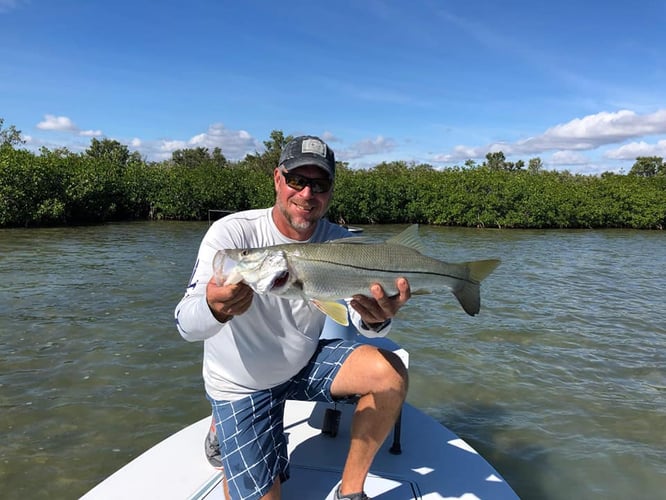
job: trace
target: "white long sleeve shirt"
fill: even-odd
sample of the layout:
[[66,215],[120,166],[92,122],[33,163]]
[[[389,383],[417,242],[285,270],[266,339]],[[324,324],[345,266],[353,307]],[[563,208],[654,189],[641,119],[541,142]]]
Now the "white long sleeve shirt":
[[[179,332],[186,341],[204,341],[203,374],[206,392],[215,400],[237,400],[256,391],[276,386],[291,378],[306,365],[316,349],[326,317],[306,301],[280,298],[270,295],[255,295],[249,310],[223,324],[214,317],[206,301],[206,287],[213,273],[213,259],[218,250],[234,248],[255,248],[297,242],[286,237],[279,231],[272,218],[272,208],[235,213],[217,221],[211,226],[201,242],[194,270],[185,294],[175,309],[175,320]],[[345,229],[322,218],[309,242],[320,242],[350,236]],[[390,325],[378,332],[365,328],[358,313],[353,308],[348,307],[352,324],[364,335],[370,337],[385,336],[390,329]]]

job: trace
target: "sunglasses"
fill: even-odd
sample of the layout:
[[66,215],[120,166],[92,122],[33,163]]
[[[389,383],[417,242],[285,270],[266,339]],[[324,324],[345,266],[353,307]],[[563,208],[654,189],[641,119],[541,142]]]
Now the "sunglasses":
[[317,194],[326,193],[331,190],[333,183],[331,179],[325,178],[308,178],[297,174],[281,171],[287,186],[297,191],[301,191],[308,185],[311,189],[312,193]]

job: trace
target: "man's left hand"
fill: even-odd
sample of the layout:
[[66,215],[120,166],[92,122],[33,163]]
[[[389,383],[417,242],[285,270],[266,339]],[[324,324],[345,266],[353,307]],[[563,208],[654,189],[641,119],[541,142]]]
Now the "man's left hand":
[[411,296],[411,292],[409,282],[403,277],[396,279],[396,286],[398,290],[398,294],[391,296],[387,296],[382,286],[377,283],[373,284],[370,288],[371,297],[363,295],[353,295],[351,305],[360,315],[366,325],[371,326],[381,324],[387,320],[394,317],[402,305],[406,303]]

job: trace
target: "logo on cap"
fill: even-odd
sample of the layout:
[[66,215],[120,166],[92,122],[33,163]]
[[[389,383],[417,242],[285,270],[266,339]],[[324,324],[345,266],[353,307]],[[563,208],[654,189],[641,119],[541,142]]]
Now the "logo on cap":
[[303,140],[301,150],[302,153],[310,153],[319,155],[325,158],[327,153],[327,148],[326,144],[316,139],[311,138]]

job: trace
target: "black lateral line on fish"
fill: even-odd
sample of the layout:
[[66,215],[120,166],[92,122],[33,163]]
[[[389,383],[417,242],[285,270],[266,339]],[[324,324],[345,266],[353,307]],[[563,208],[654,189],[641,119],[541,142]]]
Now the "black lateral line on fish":
[[319,262],[327,264],[353,268],[354,269],[365,271],[374,271],[386,273],[406,274],[433,275],[440,276],[448,278],[455,279],[477,285],[479,282],[470,279],[452,275],[429,271],[409,270],[398,271],[396,270],[388,270],[380,268],[372,268],[339,262],[320,259],[309,259],[301,257],[302,260],[307,260],[311,262]]

